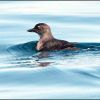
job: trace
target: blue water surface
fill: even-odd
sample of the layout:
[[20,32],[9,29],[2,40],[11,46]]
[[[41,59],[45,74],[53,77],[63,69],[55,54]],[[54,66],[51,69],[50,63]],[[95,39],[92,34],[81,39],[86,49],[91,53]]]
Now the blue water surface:
[[[0,26],[0,60],[0,98],[18,98],[16,99],[22,98],[26,99],[30,98],[53,99],[59,99],[63,98],[70,99],[76,98],[80,99],[89,98],[91,99],[96,98],[100,98],[100,47],[100,43],[96,43],[92,40],[94,36],[92,36],[92,34],[96,33],[95,37],[98,37],[99,31],[100,33],[99,28],[91,28],[92,25],[99,25],[100,23],[100,16],[94,17],[95,16],[88,17],[90,16],[73,16],[65,15],[61,16],[61,15],[38,14],[37,14],[1,14],[0,16],[0,20],[2,20]],[[56,51],[38,52],[35,50],[36,44],[39,38],[37,34],[33,33],[28,33],[27,30],[31,28],[36,24],[42,22],[46,23],[50,25],[53,33],[56,38],[62,39],[73,42],[77,42],[74,44],[81,49],[80,50],[70,51]],[[85,41],[78,41],[84,39],[86,38],[91,42]],[[90,34],[92,38],[87,38]],[[86,27],[86,26],[90,26],[91,27]],[[83,27],[78,27],[81,26]],[[82,35],[83,37],[80,36]]]

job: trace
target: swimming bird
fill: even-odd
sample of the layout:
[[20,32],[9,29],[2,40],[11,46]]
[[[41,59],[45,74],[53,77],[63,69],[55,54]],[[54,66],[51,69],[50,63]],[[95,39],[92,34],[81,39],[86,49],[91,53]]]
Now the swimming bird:
[[44,23],[40,23],[36,24],[34,28],[27,30],[29,32],[33,32],[37,33],[40,37],[40,38],[37,44],[36,49],[36,50],[40,51],[44,51],[57,50],[76,50],[77,49],[74,45],[73,43],[63,40],[60,40],[53,37],[50,26]]

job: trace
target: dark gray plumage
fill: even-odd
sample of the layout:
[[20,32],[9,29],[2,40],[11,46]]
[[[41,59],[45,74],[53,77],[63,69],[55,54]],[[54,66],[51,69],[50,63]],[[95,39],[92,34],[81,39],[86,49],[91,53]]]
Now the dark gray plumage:
[[56,50],[64,50],[62,49],[71,50],[75,50],[79,49],[75,47],[74,44],[64,40],[59,40],[54,38],[51,32],[51,30],[49,26],[47,24],[43,23],[38,23],[40,24],[36,24],[34,28],[28,30],[28,32],[33,32],[37,33],[40,37],[40,40],[38,41],[36,49],[39,51],[43,51]]

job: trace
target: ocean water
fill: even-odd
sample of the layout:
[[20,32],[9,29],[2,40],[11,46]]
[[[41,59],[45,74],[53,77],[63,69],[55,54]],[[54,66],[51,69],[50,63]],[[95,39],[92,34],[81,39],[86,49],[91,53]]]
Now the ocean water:
[[[22,99],[20,98],[27,99],[31,98],[34,99],[62,99],[60,98],[67,99],[82,99],[89,98],[87,99],[99,98],[100,100],[100,44],[98,41],[100,38],[100,27],[99,29],[100,21],[100,16],[95,16],[89,15],[91,16],[84,15],[86,16],[80,15],[56,15],[40,13],[41,14],[31,13],[33,14],[15,13],[0,13],[0,99]],[[56,38],[63,39],[71,42],[75,42],[76,47],[80,48],[79,50],[71,51],[68,50],[58,51],[37,52],[35,49],[36,44],[39,38],[37,34],[33,33],[28,33],[27,30],[31,28],[36,24],[42,22],[46,23],[50,25],[53,33]],[[3,2],[4,5],[7,2]]]

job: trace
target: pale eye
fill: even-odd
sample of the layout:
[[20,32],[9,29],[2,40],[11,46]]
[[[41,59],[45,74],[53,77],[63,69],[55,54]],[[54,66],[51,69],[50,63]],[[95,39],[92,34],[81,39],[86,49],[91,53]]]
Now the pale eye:
[[40,26],[37,27],[40,28]]

